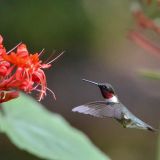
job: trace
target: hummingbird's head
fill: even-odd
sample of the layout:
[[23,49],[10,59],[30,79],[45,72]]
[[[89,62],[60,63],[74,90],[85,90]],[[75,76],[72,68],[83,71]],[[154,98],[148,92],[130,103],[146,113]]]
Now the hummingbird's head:
[[112,98],[115,94],[115,92],[111,84],[107,83],[99,83],[98,86],[99,87],[104,98],[108,99]]
[[82,80],[96,85],[100,88],[102,95],[105,99],[109,99],[113,97],[114,95],[115,97],[115,93],[114,89],[111,84],[107,83],[99,83],[84,79]]

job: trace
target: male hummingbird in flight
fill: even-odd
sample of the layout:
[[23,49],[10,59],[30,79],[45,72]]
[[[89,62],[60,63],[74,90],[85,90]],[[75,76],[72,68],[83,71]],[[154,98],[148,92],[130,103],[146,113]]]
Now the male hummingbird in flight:
[[129,111],[119,100],[112,86],[108,83],[99,83],[84,79],[82,80],[93,84],[98,86],[104,99],[106,100],[102,101],[98,101],[92,102],[76,107],[72,109],[73,112],[77,112],[90,115],[101,118],[110,117],[115,119],[125,128],[133,128],[142,129],[146,130],[155,131],[155,129],[138,118]]

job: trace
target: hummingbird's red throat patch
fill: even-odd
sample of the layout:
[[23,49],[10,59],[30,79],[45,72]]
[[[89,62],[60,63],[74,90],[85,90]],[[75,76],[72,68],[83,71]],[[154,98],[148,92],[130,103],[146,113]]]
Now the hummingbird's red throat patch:
[[103,97],[107,99],[109,99],[113,97],[114,96],[113,93],[107,92],[103,92]]

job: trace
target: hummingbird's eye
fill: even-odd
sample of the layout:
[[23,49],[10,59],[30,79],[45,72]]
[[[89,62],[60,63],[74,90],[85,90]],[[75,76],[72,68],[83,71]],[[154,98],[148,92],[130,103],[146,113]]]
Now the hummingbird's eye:
[[103,86],[104,90],[106,87],[107,86]]

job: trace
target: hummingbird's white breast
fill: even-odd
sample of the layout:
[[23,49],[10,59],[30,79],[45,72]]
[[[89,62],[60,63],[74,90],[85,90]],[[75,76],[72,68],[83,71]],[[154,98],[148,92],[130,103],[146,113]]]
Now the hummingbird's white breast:
[[119,103],[118,97],[114,95],[110,98],[105,100],[108,102],[113,103]]

